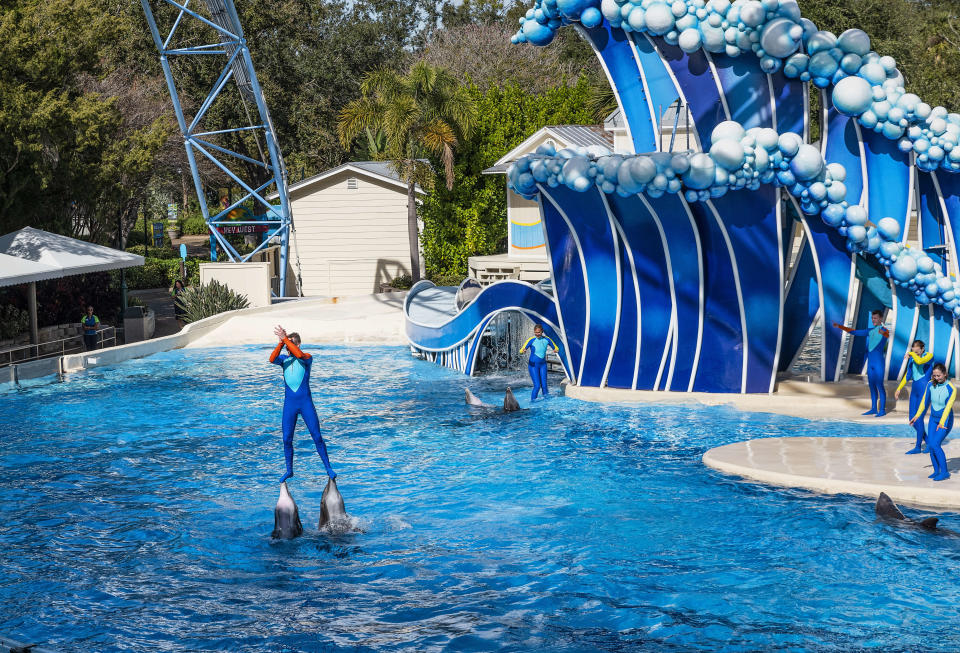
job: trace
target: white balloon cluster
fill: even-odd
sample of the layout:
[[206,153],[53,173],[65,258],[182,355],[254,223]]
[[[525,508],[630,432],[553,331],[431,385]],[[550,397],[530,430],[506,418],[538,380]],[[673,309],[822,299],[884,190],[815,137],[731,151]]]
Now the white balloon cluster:
[[799,135],[789,132],[780,135],[772,129],[758,128],[746,130],[738,123],[729,120],[716,126],[711,135],[710,153],[656,153],[645,155],[618,155],[601,148],[576,148],[557,151],[550,145],[541,146],[534,154],[523,157],[510,166],[507,172],[511,188],[523,197],[535,198],[540,184],[555,188],[562,185],[582,193],[596,186],[606,194],[616,193],[625,197],[640,193],[653,197],[682,192],[687,202],[702,202],[738,189],[756,190],[764,183],[783,187],[796,198],[805,214],[818,215],[844,237],[849,251],[873,254],[885,267],[888,275],[896,284],[911,289],[920,304],[938,303],[960,319],[960,284],[945,275],[939,265],[923,252],[909,248],[900,242],[900,225],[894,218],[886,217],[871,225],[863,207],[846,203],[846,171],[842,165],[825,161],[817,148],[805,143]]
[[927,171],[942,168],[951,172],[960,172],[960,114],[948,112],[944,107],[931,107],[904,89],[904,80],[892,57],[880,55],[870,49],[870,37],[860,29],[849,29],[838,37],[828,31],[819,31],[812,22],[801,17],[796,0],[599,0],[538,0],[521,21],[521,28],[511,41],[547,45],[561,26],[575,20],[587,27],[596,27],[605,18],[612,27],[657,36],[689,53],[702,49],[735,57],[750,51],[760,58],[761,69],[770,74],[781,69],[786,77],[810,81],[821,88],[832,87],[831,100],[838,111],[856,118],[862,126],[897,141],[902,152],[915,152],[917,166]]

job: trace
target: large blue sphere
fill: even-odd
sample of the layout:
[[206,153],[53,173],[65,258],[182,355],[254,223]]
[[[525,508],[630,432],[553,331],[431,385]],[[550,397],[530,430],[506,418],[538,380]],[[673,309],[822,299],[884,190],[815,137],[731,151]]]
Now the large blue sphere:
[[836,109],[847,116],[856,116],[867,110],[873,102],[873,90],[869,82],[861,77],[851,76],[840,80],[835,86],[832,95],[833,103]]

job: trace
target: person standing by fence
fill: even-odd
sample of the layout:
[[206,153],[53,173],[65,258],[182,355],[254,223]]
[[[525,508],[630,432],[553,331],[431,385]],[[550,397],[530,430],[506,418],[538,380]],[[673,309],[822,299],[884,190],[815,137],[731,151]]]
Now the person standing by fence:
[[100,327],[100,323],[99,319],[94,313],[94,308],[88,305],[86,313],[81,319],[80,325],[83,330],[84,347],[86,351],[96,350],[97,346],[97,332]]

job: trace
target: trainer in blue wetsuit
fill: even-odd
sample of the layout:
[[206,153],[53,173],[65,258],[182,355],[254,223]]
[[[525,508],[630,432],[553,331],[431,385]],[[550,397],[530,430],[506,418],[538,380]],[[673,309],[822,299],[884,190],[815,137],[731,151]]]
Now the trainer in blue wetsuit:
[[[336,474],[331,467],[324,442],[321,436],[318,417],[312,398],[309,385],[312,356],[299,349],[300,337],[295,333],[287,334],[280,326],[274,332],[282,339],[270,356],[270,362],[282,366],[285,389],[284,404],[282,418],[282,429],[286,471],[280,480],[281,484],[293,475],[293,439],[298,416],[302,418],[314,441],[315,445],[330,478],[336,478]],[[289,355],[279,353],[285,345]]]
[[931,378],[917,411],[914,415],[911,424],[921,420],[928,407],[930,408],[930,416],[927,428],[927,443],[934,471],[929,477],[936,481],[942,481],[950,477],[944,452],[942,448],[942,443],[952,429],[954,420],[953,407],[957,395],[957,391],[951,383],[946,380],[947,374],[944,364],[938,363],[933,368]]
[[[896,390],[895,397],[898,401],[901,392],[908,380],[912,381],[909,402],[908,417],[912,417],[918,409],[931,375],[933,366],[932,361],[933,356],[932,352],[925,352],[925,343],[921,340],[914,340],[911,349],[905,356],[907,363],[905,372]],[[927,435],[922,420],[918,420],[913,424],[916,432],[916,443],[914,448],[906,452],[906,454],[917,454],[922,453],[922,447]]]
[[547,379],[546,354],[549,349],[559,351],[554,342],[549,338],[544,336],[542,326],[538,324],[534,326],[534,336],[526,341],[520,351],[531,350],[528,362],[528,370],[533,382],[533,388],[531,394],[531,401],[535,401],[542,389],[543,398],[549,398]]
[[871,317],[873,324],[871,328],[857,330],[834,323],[834,326],[855,336],[866,336],[868,348],[867,366],[868,380],[871,397],[871,408],[863,415],[875,415],[879,417],[885,416],[886,396],[884,384],[885,354],[885,347],[889,332],[882,324],[882,311],[873,311]]

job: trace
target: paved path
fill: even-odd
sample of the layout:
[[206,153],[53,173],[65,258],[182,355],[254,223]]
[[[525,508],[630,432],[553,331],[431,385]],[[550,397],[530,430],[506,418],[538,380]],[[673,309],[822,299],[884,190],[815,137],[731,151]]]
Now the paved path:
[[722,472],[774,485],[802,488],[830,494],[843,493],[876,498],[882,490],[896,502],[960,509],[960,442],[947,442],[944,446],[951,478],[937,483],[927,478],[932,472],[932,462],[928,454],[904,455],[914,445],[914,436],[899,438],[779,437],[758,439],[726,445],[709,450],[703,456],[703,463]]
[[173,300],[166,288],[136,290],[128,292],[128,297],[137,297],[153,310],[155,314],[156,326],[154,338],[170,335],[179,332],[179,327],[175,319],[173,305]]

